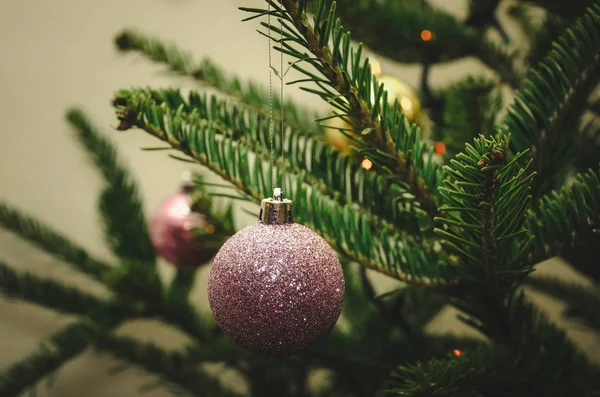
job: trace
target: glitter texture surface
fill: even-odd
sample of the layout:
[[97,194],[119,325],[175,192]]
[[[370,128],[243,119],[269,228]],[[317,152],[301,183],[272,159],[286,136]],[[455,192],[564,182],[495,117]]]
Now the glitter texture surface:
[[207,248],[200,239],[193,237],[192,229],[207,227],[207,223],[203,215],[190,210],[191,199],[188,193],[181,192],[170,196],[161,203],[152,217],[149,226],[149,232],[155,251],[173,265],[186,268],[195,267],[205,263],[214,255],[214,250]]
[[225,334],[239,345],[256,353],[268,356],[280,356],[294,354],[309,347],[316,339],[330,331],[335,324],[341,312],[345,287],[342,269],[335,253],[325,240],[311,230],[299,224],[270,225],[258,223],[241,230],[225,243],[215,258],[211,270],[208,289],[209,301],[214,317]]

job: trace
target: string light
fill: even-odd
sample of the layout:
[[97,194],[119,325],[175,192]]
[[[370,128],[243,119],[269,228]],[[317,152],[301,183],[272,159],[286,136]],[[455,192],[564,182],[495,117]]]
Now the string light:
[[380,62],[376,61],[378,60],[374,60],[372,61],[371,62],[371,70],[372,74],[378,77],[380,76],[382,72],[382,68]]
[[424,41],[429,41],[433,38],[433,34],[431,31],[426,29],[421,32],[421,39]]
[[439,154],[442,154],[446,152],[446,145],[442,142],[437,142],[434,147],[434,151]]
[[454,355],[458,357],[462,355],[462,351],[458,349],[454,349],[453,351]]
[[402,97],[400,101],[400,105],[404,110],[408,110],[412,109],[413,105],[411,100],[410,99],[406,97]]
[[369,159],[364,159],[361,164],[364,169],[369,170],[372,168],[373,164]]
[[211,224],[210,224],[205,227],[205,229],[206,233],[211,234],[215,232],[215,226]]

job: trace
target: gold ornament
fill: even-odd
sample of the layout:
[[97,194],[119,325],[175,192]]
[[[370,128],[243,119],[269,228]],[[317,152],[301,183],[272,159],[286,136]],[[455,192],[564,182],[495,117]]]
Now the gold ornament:
[[[398,100],[398,106],[403,112],[406,118],[410,123],[414,123],[423,129],[427,121],[427,117],[421,105],[420,99],[415,91],[408,85],[402,81],[392,76],[381,75],[381,68],[379,63],[374,61],[371,66],[374,75],[378,78],[378,82],[383,85],[388,94],[388,104],[393,104],[396,99]],[[350,146],[357,144],[350,139],[338,129],[342,128],[346,129],[348,133],[352,133],[352,127],[339,117],[335,117],[326,121],[327,128],[325,130],[327,141],[339,151],[348,154],[350,153]],[[332,115],[340,112],[332,109],[329,114]]]
[[383,75],[378,79],[379,83],[382,83],[388,94],[388,104],[393,104],[394,100],[397,99],[399,108],[402,110],[406,118],[410,123],[414,123],[423,128],[425,123],[426,116],[422,108],[420,100],[416,92],[408,85],[402,81],[392,76],[387,76]]

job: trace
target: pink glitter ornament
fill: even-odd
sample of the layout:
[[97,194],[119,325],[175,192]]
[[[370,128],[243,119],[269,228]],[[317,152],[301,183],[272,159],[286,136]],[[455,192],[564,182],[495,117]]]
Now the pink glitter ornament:
[[210,260],[214,254],[214,250],[209,248],[198,238],[193,235],[192,230],[201,228],[209,231],[212,226],[207,224],[205,216],[191,210],[190,185],[184,184],[181,191],[165,199],[159,206],[150,221],[149,232],[155,251],[166,260],[177,267],[184,268],[193,268],[204,264]]
[[275,199],[265,199],[262,204],[260,221],[239,231],[225,243],[216,256],[211,269],[208,288],[210,306],[217,322],[225,334],[237,344],[253,352],[267,356],[280,356],[293,354],[305,349],[334,326],[341,312],[345,286],[342,269],[335,253],[322,237],[302,225],[293,223],[291,201],[281,199],[276,190]]

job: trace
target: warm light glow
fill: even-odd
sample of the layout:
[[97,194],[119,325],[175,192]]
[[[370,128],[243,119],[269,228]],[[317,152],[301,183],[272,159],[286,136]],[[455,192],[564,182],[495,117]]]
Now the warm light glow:
[[205,227],[205,229],[206,233],[211,234],[215,232],[215,226],[211,224],[210,224]]
[[421,37],[423,41],[429,41],[432,39],[433,35],[431,31],[429,30],[423,30],[421,33]]
[[434,151],[439,154],[441,154],[445,153],[446,149],[446,145],[442,142],[437,142],[434,147]]
[[373,164],[369,159],[364,159],[362,162],[362,167],[367,170],[370,170],[372,168]]
[[454,349],[453,352],[455,356],[460,356],[462,355],[462,351],[458,349]]
[[370,62],[372,74],[378,77],[380,76],[382,72],[382,68],[380,62],[377,61],[377,60],[373,60]]
[[400,100],[400,106],[405,110],[411,110],[413,106],[412,101],[407,97],[402,97]]

